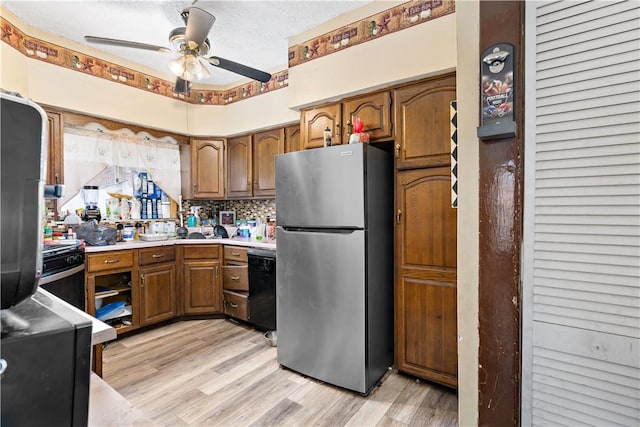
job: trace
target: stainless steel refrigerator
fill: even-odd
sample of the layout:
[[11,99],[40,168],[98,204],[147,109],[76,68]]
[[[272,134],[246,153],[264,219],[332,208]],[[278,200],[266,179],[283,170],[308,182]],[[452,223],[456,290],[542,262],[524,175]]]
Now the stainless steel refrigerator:
[[276,189],[277,253],[276,273],[278,361],[281,365],[322,381],[365,394],[378,382],[393,362],[393,154],[366,144],[352,144],[288,153],[276,157]]

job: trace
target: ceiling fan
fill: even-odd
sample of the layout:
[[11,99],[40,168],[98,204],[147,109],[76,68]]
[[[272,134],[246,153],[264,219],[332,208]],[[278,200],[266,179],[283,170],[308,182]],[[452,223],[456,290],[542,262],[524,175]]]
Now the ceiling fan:
[[207,37],[215,21],[215,17],[208,12],[198,7],[192,6],[183,10],[181,15],[187,27],[178,27],[171,31],[169,35],[170,48],[143,43],[117,39],[92,36],[84,36],[85,40],[91,43],[116,46],[134,48],[169,53],[177,53],[181,56],[168,62],[169,68],[177,77],[175,88],[175,92],[188,92],[191,81],[209,77],[210,73],[205,64],[206,63],[261,82],[270,81],[271,75],[263,71],[216,56],[207,57],[211,46]]

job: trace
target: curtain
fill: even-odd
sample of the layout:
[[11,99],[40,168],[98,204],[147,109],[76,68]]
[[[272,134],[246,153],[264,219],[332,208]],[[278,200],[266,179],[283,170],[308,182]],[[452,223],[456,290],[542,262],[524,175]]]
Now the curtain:
[[64,172],[65,196],[61,197],[60,205],[63,205],[81,190],[83,185],[90,181],[110,166],[126,167],[148,172],[156,184],[173,200],[178,200],[181,192],[180,160],[179,147],[177,143],[142,138],[133,134],[101,132],[97,131],[71,128],[65,128],[64,137]]

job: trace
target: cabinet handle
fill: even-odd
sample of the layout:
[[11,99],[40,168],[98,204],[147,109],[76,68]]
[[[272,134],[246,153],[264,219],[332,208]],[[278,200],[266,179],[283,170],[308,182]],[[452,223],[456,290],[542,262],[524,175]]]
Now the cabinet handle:
[[145,283],[145,276],[143,273],[141,276],[141,288],[143,288]]
[[120,262],[120,259],[106,259],[108,260],[104,260],[104,264],[114,264]]
[[400,145],[398,142],[395,146],[396,157],[399,158],[400,146]]
[[194,193],[197,193],[197,185],[195,182],[193,185],[193,189]]
[[345,136],[348,137],[351,135],[353,127],[351,121],[349,120],[346,125],[345,129],[346,131]]
[[54,177],[55,184],[59,184],[59,175],[57,172]]
[[336,122],[336,128],[335,135],[338,136],[340,135],[341,131],[341,127],[339,122]]
[[397,211],[396,219],[398,224],[402,223],[401,222],[401,218],[402,212],[399,208]]
[[231,302],[228,302],[231,307],[234,308],[238,308],[238,305]]
[[241,254],[237,252],[232,252],[231,255],[234,256],[238,256]]
[[165,254],[153,254],[152,257],[155,258],[160,258],[165,256]]
[[218,277],[219,267],[217,266],[215,266],[215,276]]
[[237,281],[241,278],[238,276],[231,276],[231,280],[236,281]]

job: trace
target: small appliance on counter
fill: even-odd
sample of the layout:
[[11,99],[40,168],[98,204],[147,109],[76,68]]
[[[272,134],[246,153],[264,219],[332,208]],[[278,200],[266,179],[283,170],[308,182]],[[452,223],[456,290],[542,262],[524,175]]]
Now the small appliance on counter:
[[85,222],[89,220],[94,219],[99,222],[101,219],[101,213],[98,205],[99,203],[99,186],[85,185],[82,191],[85,205],[84,212],[82,218]]

